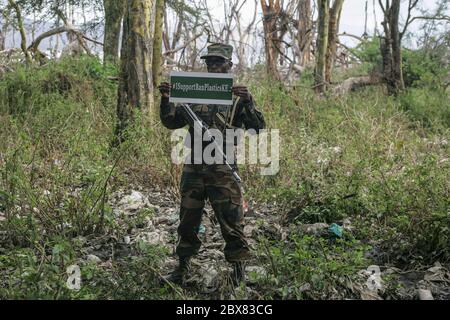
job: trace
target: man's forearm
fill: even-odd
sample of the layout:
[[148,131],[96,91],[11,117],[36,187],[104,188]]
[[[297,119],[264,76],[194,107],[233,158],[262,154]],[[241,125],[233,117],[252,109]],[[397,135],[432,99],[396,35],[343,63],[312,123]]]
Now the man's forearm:
[[263,116],[261,112],[257,110],[256,105],[254,101],[252,95],[248,101],[242,101],[245,116],[245,120],[244,122],[246,129],[254,129],[258,130],[266,128],[265,127],[265,121]]
[[162,97],[161,99],[160,110],[160,118],[163,125],[169,129],[176,129],[184,127],[186,123],[185,119],[181,116],[177,110],[176,106],[172,103],[169,102],[169,98],[167,97]]

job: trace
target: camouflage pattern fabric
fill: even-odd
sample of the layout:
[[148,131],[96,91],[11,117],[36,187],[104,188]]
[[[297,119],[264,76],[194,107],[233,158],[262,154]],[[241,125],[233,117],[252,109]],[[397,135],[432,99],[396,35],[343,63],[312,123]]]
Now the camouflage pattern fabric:
[[[230,262],[236,262],[250,259],[250,249],[243,233],[243,199],[240,187],[234,179],[231,172],[225,165],[219,164],[210,165],[204,164],[185,164],[180,185],[182,199],[180,207],[180,223],[178,229],[179,241],[176,251],[179,257],[189,257],[197,254],[201,245],[201,241],[198,236],[198,229],[200,225],[204,206],[207,199],[210,201],[220,226],[223,237],[226,243],[224,251],[226,260]],[[193,111],[211,128],[216,128],[222,131],[224,127],[219,125],[218,116],[231,124],[231,128],[238,128],[253,129],[257,132],[265,127],[265,122],[262,113],[256,109],[253,99],[249,101],[243,101],[235,100],[236,110],[234,117],[230,120],[230,113],[228,109],[215,105],[192,105]],[[160,118],[164,126],[170,129],[182,128],[188,124],[180,108],[169,102],[169,98],[161,98]],[[193,142],[193,129],[189,128],[189,133]],[[203,148],[208,145],[204,143]]]
[[182,176],[180,188],[181,189],[180,224],[178,228],[179,240],[176,252],[181,257],[192,256],[197,254],[201,245],[201,241],[198,236],[198,231],[201,221],[205,200],[209,199],[221,229],[222,235],[226,243],[224,251],[225,257],[227,261],[232,262],[245,260],[250,257],[250,250],[243,232],[243,221],[244,219],[242,201],[243,201],[242,194],[239,186],[230,173],[228,168],[224,165],[185,165]]

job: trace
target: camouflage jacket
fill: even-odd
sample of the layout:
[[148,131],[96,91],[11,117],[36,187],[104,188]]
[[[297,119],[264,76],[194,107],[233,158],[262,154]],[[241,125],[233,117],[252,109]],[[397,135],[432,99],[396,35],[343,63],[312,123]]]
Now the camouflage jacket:
[[[210,129],[217,129],[223,132],[226,129],[254,129],[257,133],[261,130],[265,128],[265,121],[263,115],[256,107],[252,97],[248,102],[238,98],[233,101],[233,106],[208,105],[194,104],[190,105],[193,111],[208,125]],[[164,126],[169,129],[176,129],[185,127],[188,123],[181,108],[177,107],[173,103],[169,103],[169,98],[161,98],[160,118]],[[194,129],[189,127],[189,134],[193,142]],[[224,136],[224,153],[226,150],[226,136]],[[208,145],[208,142],[204,142],[202,150]],[[234,116],[232,117],[232,109],[235,108]],[[236,141],[228,142],[236,145]],[[233,117],[232,121],[229,120]]]

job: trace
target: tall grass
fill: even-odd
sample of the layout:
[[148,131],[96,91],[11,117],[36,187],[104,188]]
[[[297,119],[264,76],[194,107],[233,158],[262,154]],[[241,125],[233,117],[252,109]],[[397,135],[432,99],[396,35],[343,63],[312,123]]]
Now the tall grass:
[[[386,96],[383,87],[372,87],[340,97],[319,97],[306,88],[311,78],[306,75],[296,89],[281,89],[260,77],[247,77],[247,83],[270,128],[281,130],[280,171],[277,176],[260,176],[258,166],[243,166],[241,170],[244,178],[248,197],[261,202],[276,203],[280,208],[280,213],[288,223],[337,222],[351,217],[355,228],[352,237],[378,246],[387,253],[386,259],[404,263],[444,261],[450,259],[449,162],[449,148],[448,93],[438,88],[412,88],[396,99]],[[117,149],[111,148],[115,123],[117,84],[109,79],[118,73],[114,66],[103,66],[95,59],[84,57],[77,60],[66,59],[33,69],[19,68],[13,73],[5,74],[0,81],[0,210],[6,218],[0,222],[0,273],[19,265],[36,270],[38,260],[46,261],[42,266],[51,267],[54,262],[44,260],[48,255],[47,248],[63,244],[68,246],[62,251],[73,252],[75,237],[118,234],[120,229],[107,203],[108,195],[119,187],[132,185],[168,187],[177,190],[181,168],[170,163],[170,132],[160,124],[159,119],[137,112],[137,123],[129,129],[129,140]],[[310,246],[311,241],[293,236],[293,247],[279,248],[279,243],[272,243],[274,252],[287,250],[293,254]],[[296,279],[310,279],[304,268],[296,274],[296,263],[281,260],[280,268]],[[9,282],[2,296],[27,295],[24,288]],[[143,253],[143,260],[135,261],[137,270],[144,268],[145,257],[154,256],[157,263],[162,256],[150,250]],[[343,259],[342,271],[350,264],[361,266],[360,253]],[[84,297],[106,297],[108,293],[92,289]],[[334,271],[335,265],[317,261],[316,267]],[[65,255],[63,266],[76,260],[77,253]],[[39,287],[35,288],[27,296],[39,295]],[[68,293],[61,289],[59,298]],[[292,281],[287,274],[282,281]],[[302,251],[315,257],[315,252]],[[12,253],[25,259],[13,258]],[[116,297],[128,296],[123,292]]]

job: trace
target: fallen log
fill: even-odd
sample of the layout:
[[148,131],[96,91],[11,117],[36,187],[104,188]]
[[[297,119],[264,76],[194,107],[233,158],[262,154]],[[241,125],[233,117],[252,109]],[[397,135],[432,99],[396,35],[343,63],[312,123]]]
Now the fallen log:
[[349,92],[365,86],[380,84],[381,83],[381,79],[380,77],[372,76],[361,76],[359,77],[353,77],[345,80],[341,83],[335,86],[332,90],[333,95],[343,95]]

